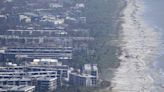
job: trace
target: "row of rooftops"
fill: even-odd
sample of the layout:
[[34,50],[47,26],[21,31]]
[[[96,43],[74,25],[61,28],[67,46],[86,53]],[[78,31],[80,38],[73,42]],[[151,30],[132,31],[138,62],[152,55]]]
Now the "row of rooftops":
[[5,86],[0,86],[0,92],[33,92],[35,88],[35,86],[22,86],[24,85],[18,86],[14,86],[9,85]]
[[80,77],[87,78],[91,78],[96,76],[94,76],[89,74],[79,73],[74,72],[70,74],[72,74]]
[[94,70],[98,70],[97,65],[98,64],[91,64],[93,65],[89,64],[85,64],[83,68],[85,69],[83,70],[91,70],[89,71]]
[[[72,15],[74,11],[73,9],[78,9],[80,11],[81,8],[85,8],[85,4],[83,3],[77,3],[66,9],[64,7],[61,3],[56,2],[50,3],[46,1],[45,0],[45,4],[49,3],[49,8],[47,7],[42,8],[38,7],[38,8],[32,10],[32,12],[24,11],[20,12],[19,10],[19,16],[21,21],[22,20],[28,23],[32,22],[32,17],[36,18],[40,18],[40,22],[46,21],[45,22],[49,21],[50,22],[55,22],[53,23],[58,25],[62,24],[63,25],[65,20],[66,19],[61,17],[63,16],[72,17],[68,15]],[[53,13],[53,15],[51,12],[46,12],[51,10],[52,11],[56,10],[53,8],[62,8],[61,11],[63,12],[59,12],[58,10],[58,13],[56,16],[54,13],[57,13],[57,12],[53,12]],[[1,15],[1,17],[7,16],[5,15]],[[27,7],[31,8],[31,7],[24,5]],[[66,12],[71,12],[70,14]],[[13,2],[13,3],[17,3],[15,2],[17,1]],[[76,20],[78,19],[73,18]],[[34,0],[33,2],[35,2]],[[35,7],[37,7],[36,5]],[[17,8],[19,9],[19,7]],[[27,4],[28,6],[28,3]]]
[[[0,79],[0,82],[5,81],[9,81],[7,82],[14,81],[12,82],[16,81],[25,82],[33,80],[32,78],[12,78],[8,79]],[[44,81],[49,80],[51,81],[52,80],[58,79],[54,77],[53,78],[49,77],[40,77],[36,79],[39,80],[46,80]]]
[[[12,18],[17,19],[12,15],[16,15],[15,17],[18,17],[19,22],[23,23],[18,27],[28,28],[32,28],[29,30],[16,30],[10,29],[7,31],[14,32],[24,32],[26,31],[31,32],[35,31],[40,32],[53,32],[56,30],[48,30],[50,29],[44,30],[32,30],[35,29],[35,26],[30,26],[32,25],[34,21],[37,25],[36,26],[48,24],[48,22],[51,22],[55,24],[55,27],[60,27],[63,29],[64,29],[68,26],[66,22],[72,23],[72,20],[75,24],[76,23],[83,21],[85,24],[86,20],[86,17],[77,16],[74,14],[72,13],[78,12],[78,15],[81,11],[80,8],[85,8],[85,4],[83,3],[77,3],[66,10],[60,14],[50,16],[52,15],[46,11],[51,11],[56,9],[57,8],[61,8],[65,7],[61,4],[59,3],[50,3],[49,6],[52,9],[46,9],[37,8],[32,12],[24,12],[17,14],[10,15],[9,17],[14,17]],[[48,68],[53,70],[57,69],[66,70],[70,70],[69,66],[65,65],[63,65],[56,60],[48,59],[35,59],[33,62],[26,66],[16,66],[13,64],[9,64],[6,70],[13,70],[15,69],[14,73],[21,73],[20,70],[26,68],[30,67],[32,69],[48,69]],[[5,35],[0,37],[3,38],[15,39],[19,38],[19,36],[15,36],[11,35],[12,36],[7,36]],[[86,65],[86,67],[82,69],[87,70],[95,70],[97,71],[96,65],[93,66],[95,67],[88,68],[90,67]],[[90,76],[91,78],[92,75],[81,73],[83,74],[77,74],[77,76],[89,77]],[[59,30],[60,31],[59,33],[62,34],[67,34],[67,32],[63,30]],[[78,37],[80,38],[78,38],[77,37],[73,39],[87,39],[89,38]],[[17,0],[5,0],[8,2],[14,2]],[[35,5],[35,3],[28,3],[29,6],[31,6]],[[40,80],[50,80],[46,77],[45,77]],[[42,73],[46,73],[43,71],[36,71],[41,74]],[[37,72],[32,71],[33,72],[28,72],[29,74],[34,73],[35,73]],[[20,48],[23,52],[23,50],[27,51],[27,49],[22,49]],[[41,0],[43,2],[47,2],[48,0],[47,1]],[[15,88],[16,90],[21,89],[19,88]],[[52,37],[52,39],[57,39],[54,37]],[[31,38],[32,37],[27,37],[27,39]],[[22,80],[25,79],[26,81],[26,78],[22,78]],[[15,80],[21,80],[19,79],[12,79]],[[39,14],[34,14],[37,12]],[[25,25],[23,27],[23,24],[27,24]],[[10,72],[7,73],[10,75]],[[18,72],[17,70],[16,68],[18,68]],[[50,71],[46,71],[47,73]],[[3,75],[2,71],[1,73],[1,74]],[[10,49],[11,51],[13,50],[11,49]],[[72,52],[72,47],[71,50]],[[58,0],[60,1],[62,0]],[[67,1],[69,0],[65,0]],[[64,18],[63,16],[64,14]],[[3,15],[2,17],[4,17]],[[57,30],[57,34],[58,32]],[[26,38],[25,36],[24,38]],[[19,47],[18,50],[19,51]],[[52,79],[51,77],[50,79]],[[7,16],[6,17],[7,19]],[[38,20],[35,20],[36,19]],[[31,27],[28,27],[29,26]],[[15,66],[12,66],[13,65]]]
[[[50,81],[57,80],[57,83],[59,83],[59,86],[62,81],[64,81],[70,83],[71,86],[72,80],[69,79],[76,78],[80,80],[77,80],[77,81],[79,84],[81,80],[82,81],[88,85],[87,82],[90,81],[89,83],[92,83],[91,86],[94,85],[92,86],[96,85],[96,82],[93,82],[98,80],[98,69],[96,64],[85,64],[81,70],[82,71],[77,72],[76,69],[72,68],[67,65],[64,65],[61,63],[57,61],[59,60],[55,59],[34,59],[32,62],[27,64],[28,65],[22,66],[12,66],[13,62],[12,64],[11,62],[7,64],[7,67],[1,67],[0,70],[0,85],[4,83],[6,83],[10,85],[16,85],[14,84],[23,85],[30,85],[34,83],[34,80],[39,81]],[[95,74],[92,74],[92,72],[95,72]],[[89,72],[86,72],[87,71]]]
[[[73,55],[71,50],[63,50],[65,51],[60,50],[49,53],[50,50],[41,50],[37,52],[33,52],[34,49],[21,49],[21,47],[26,46],[37,47],[41,46],[46,47],[57,47],[62,46],[75,47],[74,51],[77,50],[82,50],[77,48],[79,48],[85,47],[84,48],[88,46],[87,43],[89,41],[94,40],[94,38],[89,36],[89,29],[80,27],[72,27],[72,22],[78,24],[85,24],[86,22],[86,18],[85,16],[81,16],[82,11],[85,7],[85,3],[83,0],[79,1],[71,1],[74,3],[64,6],[63,2],[68,2],[70,1],[66,0],[62,2],[61,0],[57,1],[45,0],[47,1],[39,0],[44,2],[45,6],[41,7],[36,5],[40,5],[42,4],[37,1],[29,0],[25,1],[19,1],[18,6],[16,6],[17,4],[17,0],[11,0],[11,8],[14,7],[15,13],[10,13],[9,11],[5,11],[9,13],[0,15],[0,17],[3,21],[3,17],[5,19],[4,23],[12,22],[11,25],[13,24],[15,28],[12,27],[4,31],[7,31],[5,32],[0,32],[0,41],[1,39],[0,45],[8,47],[13,46],[18,47],[18,48],[12,49],[8,48],[4,50],[0,50],[0,53],[4,53],[4,60],[6,60],[6,57],[10,59],[10,56],[16,58],[25,58],[29,59],[38,58],[46,58],[46,57],[50,58],[54,58],[66,60],[71,60]],[[73,43],[75,41],[82,42],[81,45],[77,45]],[[21,7],[22,2],[24,3],[24,4],[23,8],[19,12],[20,5]],[[35,8],[30,11],[30,12],[25,10],[27,9],[25,8],[30,8],[28,9]],[[53,26],[48,26],[52,24],[48,22],[52,22]],[[7,10],[10,7],[6,7]],[[85,23],[80,23],[83,21]],[[19,51],[19,46],[21,50]],[[57,52],[62,52],[61,54]]]

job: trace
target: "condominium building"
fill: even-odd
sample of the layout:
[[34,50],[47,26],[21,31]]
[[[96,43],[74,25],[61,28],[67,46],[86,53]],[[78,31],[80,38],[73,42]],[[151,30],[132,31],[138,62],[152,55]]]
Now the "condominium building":
[[69,83],[75,86],[87,86],[87,87],[91,86],[95,86],[97,84],[97,80],[96,77],[91,75],[85,74],[71,73],[70,74],[69,79]]
[[82,68],[82,73],[91,75],[96,77],[97,79],[98,77],[98,69],[97,64],[85,64]]
[[59,48],[55,47],[57,48],[53,47],[38,47],[34,46],[36,47],[24,47],[20,48],[19,46],[19,48],[15,47],[2,48],[0,51],[0,53],[3,59],[9,58],[10,59],[23,58],[30,59],[41,58],[45,58],[60,59],[72,59],[72,48],[70,47],[57,47]]
[[46,91],[50,92],[54,91],[56,89],[57,85],[57,78],[49,78],[43,77],[45,78],[41,78],[37,79],[37,81],[36,88],[37,92],[48,92]]
[[13,78],[5,79],[1,78],[0,81],[0,85],[18,85],[16,86],[22,85],[29,86],[33,85],[32,82],[33,81],[29,78]]
[[12,86],[6,85],[8,86],[0,86],[0,92],[34,92],[35,88],[35,86]]

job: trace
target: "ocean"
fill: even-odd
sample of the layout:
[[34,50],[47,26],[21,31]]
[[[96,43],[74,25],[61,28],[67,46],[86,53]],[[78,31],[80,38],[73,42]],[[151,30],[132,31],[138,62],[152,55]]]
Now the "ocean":
[[153,63],[151,66],[152,70],[156,73],[151,75],[153,76],[155,83],[155,90],[154,88],[153,92],[163,92],[164,88],[164,11],[163,13],[164,5],[164,0],[145,0],[143,1],[144,3],[144,12],[143,17],[146,23],[152,28],[159,33],[159,36],[160,40],[159,38],[160,43],[157,56],[156,55]]
[[114,86],[112,90],[119,92],[164,92],[164,61],[163,63],[164,57],[164,23],[163,18],[164,20],[164,14],[163,10],[164,8],[163,3],[164,5],[164,0],[125,0],[127,3],[127,5],[122,12],[124,16],[120,18],[123,22],[121,26],[122,28],[120,32],[121,32],[121,42],[120,44],[122,52],[119,58],[121,61],[120,66],[117,70],[113,79],[112,82]]

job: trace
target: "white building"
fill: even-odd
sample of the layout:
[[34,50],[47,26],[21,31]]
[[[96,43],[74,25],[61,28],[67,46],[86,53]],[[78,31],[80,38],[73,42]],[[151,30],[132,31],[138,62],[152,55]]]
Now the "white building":
[[1,92],[34,92],[35,88],[35,86],[12,86],[6,85],[8,86],[1,86],[0,91]]
[[35,65],[46,66],[61,66],[63,64],[57,61],[59,60],[55,59],[34,59],[32,63],[31,61],[31,65]]
[[25,15],[19,15],[20,22],[21,21],[25,21],[23,22],[30,23],[31,22],[31,18]]
[[87,74],[89,74],[96,77],[97,79],[98,77],[98,69],[97,64],[85,64],[82,68],[82,73]]
[[73,85],[80,86],[87,86],[87,87],[91,86],[95,86],[97,83],[97,78],[94,76],[87,74],[82,74],[74,73],[70,73],[69,78],[69,83]]
[[63,6],[63,5],[56,3],[50,3],[49,6],[51,8],[62,8]]

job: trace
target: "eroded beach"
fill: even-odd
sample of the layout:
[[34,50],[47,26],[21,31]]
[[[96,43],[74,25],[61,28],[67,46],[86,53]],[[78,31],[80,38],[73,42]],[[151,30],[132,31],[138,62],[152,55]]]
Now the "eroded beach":
[[127,4],[127,5],[123,11],[122,14],[125,16],[121,17],[121,19],[123,22],[121,26],[122,26],[122,30],[121,31],[122,35],[120,39],[121,41],[121,48],[122,52],[120,57],[119,55],[119,58],[121,62],[120,67],[116,70],[115,77],[114,77],[112,82],[113,84],[113,89],[112,87],[113,92],[151,92],[151,91],[153,88],[154,82],[150,75],[149,69],[148,65],[152,62],[154,54],[155,54],[157,50],[155,49],[158,47],[159,43],[158,33],[156,32],[147,25],[145,24],[143,20],[140,16],[144,10],[144,8],[142,5],[142,1],[140,0],[126,0]]

